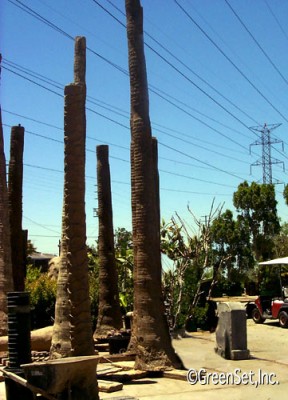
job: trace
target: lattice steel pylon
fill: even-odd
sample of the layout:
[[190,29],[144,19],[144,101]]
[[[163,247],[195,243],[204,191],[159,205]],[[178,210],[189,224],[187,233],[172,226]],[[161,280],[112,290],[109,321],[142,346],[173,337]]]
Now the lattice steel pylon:
[[[262,157],[254,163],[250,167],[262,165],[263,171],[263,184],[273,184],[272,173],[272,164],[283,164],[283,171],[284,169],[284,162],[277,159],[271,157],[271,145],[277,143],[282,143],[282,152],[283,150],[283,141],[275,138],[271,139],[270,133],[281,125],[281,123],[267,125],[265,122],[264,126],[258,126],[249,128],[255,132],[260,132],[261,136],[259,140],[256,141],[250,145],[250,153],[251,151],[251,146],[256,145],[262,145]],[[274,182],[275,183],[281,183],[279,182]]]

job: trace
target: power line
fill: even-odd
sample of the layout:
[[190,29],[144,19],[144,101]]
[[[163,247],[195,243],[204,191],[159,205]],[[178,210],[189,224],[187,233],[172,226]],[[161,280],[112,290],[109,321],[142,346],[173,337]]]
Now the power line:
[[248,28],[244,23],[240,17],[228,1],[229,0],[225,0],[226,3],[232,12],[249,35],[256,44],[261,51],[276,71],[281,77],[288,86],[288,82],[287,80],[281,72],[264,49]]
[[189,112],[180,107],[174,103],[170,100],[166,98],[162,95],[152,90],[152,92],[156,93],[156,94],[167,102],[169,103],[186,114],[199,122],[210,129],[216,132],[227,139],[228,140],[240,147],[241,147],[246,150],[246,147],[236,141],[228,136],[222,133],[213,127],[203,121]]
[[[247,125],[246,125],[237,117],[232,113],[225,107],[206,92],[202,89],[184,74],[164,57],[162,56],[155,50],[150,46],[146,44],[151,50],[155,52],[158,56],[172,67],[177,71],[204,94],[213,101],[246,128],[249,129]],[[72,36],[36,12],[29,7],[22,3],[18,0],[15,0],[22,5],[20,8],[27,12],[33,17],[37,16],[37,19],[44,23],[50,27],[63,34],[67,37],[74,40]],[[128,75],[128,72],[114,63],[102,56],[98,53],[91,49],[92,48],[87,47],[87,50],[90,50],[94,54],[98,56],[107,62],[126,75]],[[123,26],[120,20],[115,17],[114,19],[118,22]],[[17,6],[12,0],[8,0],[13,4]],[[93,0],[95,4],[100,4],[95,0]],[[100,7],[107,12],[107,10],[102,6]],[[112,14],[108,11],[109,15]],[[158,96],[157,92],[155,92]]]
[[28,217],[23,215],[23,218],[36,225],[43,228],[44,229],[45,229],[52,232],[56,233],[60,235],[60,233],[59,232],[46,227],[45,225],[40,224],[37,222]]
[[[123,124],[119,124],[119,122],[112,119],[106,116],[104,116],[104,118],[108,119],[108,120],[112,121],[112,122],[117,123],[118,125],[121,125],[122,127],[125,127],[125,128],[130,129],[127,126],[124,126]],[[95,111],[95,110],[88,109],[89,111],[91,111],[103,117],[103,114],[101,114]],[[68,36],[66,35],[67,37],[72,38],[72,36],[68,34]],[[49,24],[49,26],[52,26],[53,27],[54,24]],[[42,85],[42,84],[41,87],[48,89]],[[44,19],[45,21],[48,21],[48,20]],[[243,125],[243,122],[239,120],[240,122],[242,122]],[[18,1],[20,4],[21,2]],[[200,90],[202,90],[201,87]],[[244,124],[244,126],[247,126]],[[46,22],[43,22],[46,23]],[[153,51],[154,51],[154,48]],[[160,56],[162,57],[161,55]],[[60,96],[60,95],[57,93]],[[30,81],[32,81],[30,80]],[[14,3],[13,3],[14,4]],[[37,13],[36,14],[37,14]],[[61,29],[60,29],[61,30]],[[58,30],[59,31],[59,30]],[[157,53],[157,52],[156,52]],[[165,59],[165,58],[164,58]],[[170,63],[171,64],[171,63]],[[27,78],[26,78],[27,79]],[[189,78],[188,78],[189,79]],[[53,91],[54,92],[54,91]],[[208,96],[209,96],[209,95]],[[217,103],[218,103],[218,102]],[[229,112],[229,111],[228,112]],[[236,117],[237,118],[237,117]],[[238,119],[237,119],[238,120]],[[206,124],[207,125],[207,124]],[[249,129],[249,128],[248,129]],[[123,160],[122,160],[123,161]]]
[[215,184],[220,186],[234,188],[234,186],[221,183],[215,183],[215,182],[202,179],[188,176],[184,175],[169,171],[164,171],[166,170],[159,169],[159,172],[165,173],[171,175],[179,177],[185,177],[187,179],[198,181],[211,184]]
[[264,0],[265,3],[271,14],[275,20],[278,26],[282,32],[283,34],[286,38],[288,41],[288,36],[286,32],[280,23],[279,19],[278,19],[267,1],[268,0]]
[[[203,121],[197,117],[192,114],[165,97],[161,94],[157,93],[154,89],[149,89],[154,93],[167,102],[202,124],[212,130],[224,137],[228,140],[241,147],[246,150],[246,147],[236,141]],[[86,110],[87,110],[118,125],[127,130],[131,130],[128,126],[123,124],[116,120],[102,114],[86,106]],[[48,90],[48,91],[58,95],[58,96],[62,97],[64,96],[60,94],[43,85],[38,84],[35,80],[30,79],[18,73],[17,75],[23,78],[28,80],[28,81],[37,85],[44,89]],[[169,136],[171,136],[179,140],[183,140],[174,135],[169,134],[160,130],[156,128],[155,130],[159,131]],[[44,77],[44,82],[51,81],[49,78]],[[34,76],[41,74],[34,73]],[[203,146],[195,145],[199,147],[203,148]],[[59,87],[59,83],[57,83],[57,88]],[[206,149],[208,152],[212,150]],[[108,110],[113,112],[110,108]],[[221,155],[227,157],[227,156],[228,155]],[[17,69],[20,69],[19,65]],[[42,76],[41,80],[43,78],[43,74]],[[213,151],[216,153],[218,152]]]
[[[219,102],[197,84],[166,58],[146,42],[144,42],[147,48],[148,48],[168,65],[172,68],[180,75],[196,88],[203,94],[211,100],[222,109],[238,122],[247,129],[249,129],[249,127],[242,121]],[[126,28],[126,26],[117,18],[104,7],[100,5],[98,1],[94,0],[91,0],[96,4],[97,4],[106,12],[111,16],[119,23],[124,27]],[[148,36],[152,37],[151,35]]]
[[[194,137],[190,135],[168,127],[162,125],[155,122],[156,121],[151,121],[153,127],[153,131],[157,131],[166,134],[163,130],[154,127],[154,125],[165,129],[169,131],[177,133],[181,136],[186,137],[192,140],[196,140],[196,141],[217,147],[230,151],[239,153],[239,151],[234,149],[223,146],[218,145],[217,143],[213,143],[205,140],[203,140],[198,137]],[[35,119],[4,109],[2,109],[2,113],[3,112],[35,122],[61,131],[62,133],[64,129],[52,124]],[[129,148],[105,141],[106,144],[129,150]],[[87,135],[87,139],[98,141],[102,143],[105,143],[96,139]],[[205,149],[208,151],[210,150],[204,147],[198,146]],[[175,138],[181,140],[176,135]],[[246,152],[242,154],[246,154],[248,152],[244,151]],[[193,142],[193,146],[196,146]],[[114,106],[109,105],[113,108]],[[228,128],[231,129],[233,128]]]
[[[217,167],[207,163],[197,158],[187,154],[179,151],[174,148],[171,147],[160,142],[158,143],[161,143],[163,147],[164,146],[175,151],[187,156],[203,164],[212,168],[213,169],[218,170],[222,172],[224,172],[224,170],[220,169]],[[26,130],[26,132],[36,136],[62,144],[63,144],[63,142],[59,140],[48,137],[44,135],[37,134],[37,133]],[[125,160],[118,157],[112,156],[109,158],[119,160],[123,162],[130,162],[127,160]],[[234,174],[227,171],[225,171],[225,173],[231,175],[231,176],[239,178],[239,177]],[[94,152],[94,151],[86,148],[87,151],[95,153]],[[237,159],[230,157],[234,160],[236,160]],[[209,149],[205,149],[208,150],[209,152]],[[217,152],[213,152],[216,153],[217,155]],[[6,124],[3,125],[6,126]],[[184,174],[183,177],[185,177]]]
[[[257,123],[258,123],[253,117],[249,115],[238,106],[235,103],[225,96],[218,90],[206,80],[202,77],[196,72],[188,65],[185,63],[165,46],[161,43],[145,30],[144,31],[145,35],[155,42],[156,43],[165,51],[172,57],[188,70],[211,89],[230,104],[247,117]],[[122,23],[103,6],[99,4],[99,2],[95,0],[91,0],[93,1],[99,5],[102,9],[114,18],[118,22],[123,26],[125,27],[126,26]],[[125,13],[116,6],[109,0],[105,0],[110,4],[116,9],[125,17]],[[144,41],[144,42],[146,46],[146,42]]]
[[225,58],[240,74],[257,92],[274,110],[275,111],[287,122],[288,122],[288,120],[270,101],[253,83],[244,73],[226,54],[220,47],[207,33],[194,19],[183,6],[179,4],[178,0],[174,0],[175,3],[189,19],[204,35]]
[[[224,137],[228,140],[235,144],[236,144],[246,150],[246,147],[236,141],[205,122],[184,109],[165,97],[164,95],[157,92],[156,89],[151,89],[150,87],[150,91],[182,112],[196,120],[213,131],[219,134]],[[131,129],[128,126],[121,123],[96,111],[86,107],[86,109],[126,129],[129,130]],[[56,94],[61,97],[63,97],[63,95],[56,92],[45,86],[38,83],[34,80],[28,78],[17,72],[16,75],[25,79],[32,83],[33,83],[42,88],[47,90],[52,93]],[[44,76],[33,72],[31,75],[35,77],[35,75],[41,76],[42,78],[37,78],[42,80],[47,83],[52,80],[46,77],[42,77]],[[107,107],[103,107],[109,111],[116,112]],[[27,68],[25,74],[29,74],[28,70]],[[57,83],[56,88],[59,88],[59,83]],[[91,102],[91,97],[86,101]],[[12,70],[8,69],[8,71],[13,72]],[[4,64],[7,63],[5,59]],[[55,84],[49,83],[53,86]],[[160,91],[164,94],[166,92]],[[170,96],[166,94],[166,96],[172,97]],[[155,130],[160,130],[156,128]],[[188,105],[185,106],[189,107]],[[227,127],[230,129],[232,128]],[[63,87],[64,89],[64,84]]]
[[237,178],[238,179],[243,180],[242,178],[234,174],[222,169],[212,165],[212,164],[209,163],[199,159],[186,153],[176,149],[172,147],[158,141],[159,144],[169,149],[185,156],[199,162],[200,163],[204,165],[212,167],[212,168],[229,175]]

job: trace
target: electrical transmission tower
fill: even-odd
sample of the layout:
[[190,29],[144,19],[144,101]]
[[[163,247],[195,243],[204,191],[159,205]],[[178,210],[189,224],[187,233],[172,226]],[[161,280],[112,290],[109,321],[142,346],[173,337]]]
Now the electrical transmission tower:
[[[259,140],[255,141],[254,143],[250,145],[250,153],[251,151],[251,146],[256,145],[262,145],[262,157],[254,163],[250,167],[262,165],[263,171],[263,184],[273,184],[272,175],[272,164],[283,164],[283,171],[284,169],[284,162],[271,157],[271,145],[277,143],[282,143],[282,152],[283,150],[283,142],[276,138],[272,139],[270,133],[281,125],[281,123],[268,125],[265,122],[264,126],[258,126],[249,128],[255,132],[260,132],[261,136]],[[279,181],[275,183],[280,183]]]

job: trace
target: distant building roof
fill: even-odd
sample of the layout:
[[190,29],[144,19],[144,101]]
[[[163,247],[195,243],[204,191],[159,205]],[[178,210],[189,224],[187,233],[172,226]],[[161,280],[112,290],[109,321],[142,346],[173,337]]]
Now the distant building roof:
[[42,260],[49,260],[56,256],[57,255],[52,254],[48,254],[36,252],[35,252],[30,255],[29,254],[29,258],[33,260],[33,261]]

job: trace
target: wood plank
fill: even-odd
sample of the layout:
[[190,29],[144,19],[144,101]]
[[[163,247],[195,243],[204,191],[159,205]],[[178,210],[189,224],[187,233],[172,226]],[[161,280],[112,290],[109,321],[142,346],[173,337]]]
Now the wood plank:
[[216,302],[239,302],[243,303],[254,302],[257,298],[257,296],[252,296],[245,295],[241,296],[230,296],[232,297],[227,296],[211,298],[209,299]]
[[115,366],[111,365],[111,366],[99,368],[98,366],[97,371],[97,376],[100,377],[101,377],[108,374],[115,373],[123,370],[121,369],[123,368]]
[[98,378],[98,387],[100,392],[104,392],[109,393],[122,390],[123,388],[123,383],[111,381],[105,380],[99,380]]
[[111,355],[107,354],[107,356],[101,355],[99,355],[99,360],[98,365],[101,363],[109,363],[121,361],[135,361],[135,354],[127,353],[122,353],[120,354],[115,354]]
[[[185,370],[173,369],[171,370],[163,371],[163,377],[173,379],[182,380],[186,381],[187,380],[187,376],[188,370]],[[189,375],[195,377],[196,377],[196,374]],[[201,375],[205,375],[203,371]]]
[[145,371],[136,370],[132,369],[134,370],[125,371],[121,371],[105,375],[105,376],[102,376],[102,379],[106,380],[106,376],[108,380],[119,382],[126,382],[134,380],[141,379],[147,376],[149,372]]
[[97,343],[95,344],[94,345],[94,349],[99,351],[102,352],[108,352],[109,350],[109,344],[107,343]]
[[182,370],[172,369],[174,370],[167,371],[163,371],[163,375],[162,376],[166,378],[181,380],[186,381],[187,379],[187,374],[188,370]]

